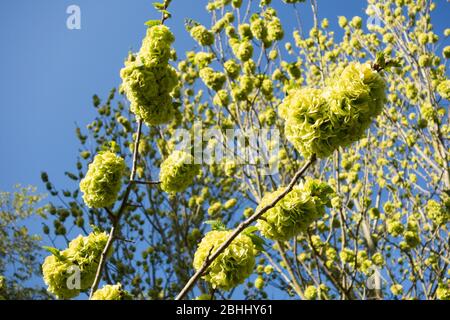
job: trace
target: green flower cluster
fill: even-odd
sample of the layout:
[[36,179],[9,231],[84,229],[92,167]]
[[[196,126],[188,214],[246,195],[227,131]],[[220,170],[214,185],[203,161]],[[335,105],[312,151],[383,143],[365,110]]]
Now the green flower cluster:
[[440,283],[438,286],[438,288],[436,290],[436,297],[440,300],[450,300],[450,288],[449,284]]
[[105,151],[96,155],[93,162],[89,166],[85,177],[80,181],[80,189],[83,193],[83,199],[87,206],[91,208],[98,208],[107,207],[114,204],[121,188],[122,181],[121,181],[126,167],[124,159],[110,151]]
[[206,67],[211,63],[214,58],[214,55],[211,53],[203,52],[199,52],[195,54],[194,58],[194,62],[200,69]]
[[163,190],[169,193],[176,192],[181,192],[185,190],[193,181],[194,177],[199,173],[199,165],[194,164],[194,159],[191,154],[186,152],[177,150],[172,153],[161,165],[160,175],[161,187]]
[[229,95],[227,90],[222,89],[218,91],[214,97],[213,100],[214,105],[225,107],[229,105],[230,99]]
[[225,71],[230,78],[235,79],[237,78],[241,71],[241,67],[240,66],[235,60],[231,59],[229,60],[228,60],[224,63],[224,67]]
[[220,90],[223,86],[226,80],[226,76],[223,73],[214,71],[212,68],[208,67],[201,69],[199,73],[201,79],[202,79],[206,86],[215,91],[216,91]]
[[[48,291],[61,299],[69,299],[77,296],[82,291],[89,289],[94,281],[101,255],[106,245],[109,236],[104,232],[94,232],[85,237],[80,236],[70,242],[67,249],[51,255],[46,258],[42,266],[44,282],[48,285]],[[76,287],[76,272],[79,272],[79,287]]]
[[276,11],[271,8],[267,8],[263,18],[255,14],[250,19],[250,25],[244,24],[239,30],[240,35],[244,39],[250,40],[254,38],[263,42],[264,47],[269,48],[275,40],[276,41],[280,40],[284,37],[284,33],[280,19],[276,15]]
[[[310,224],[320,218],[325,214],[325,206],[331,206],[331,195],[334,191],[329,185],[318,180],[308,178],[303,184],[295,187],[272,208],[265,212],[257,223],[257,227],[264,236],[273,240],[288,240],[302,232],[306,231]],[[261,201],[258,208],[261,209],[268,205],[284,191],[284,187],[271,193],[266,194]]]
[[92,300],[132,300],[132,296],[125,290],[124,291],[121,284],[117,284],[115,285],[105,285],[103,288],[96,290],[92,297]]
[[[246,278],[252,274],[255,264],[255,251],[253,243],[250,237],[244,234],[239,234],[232,242],[211,264],[208,268],[203,278],[207,281],[211,283],[213,287],[225,290],[230,290],[235,287],[244,282]],[[210,231],[205,236],[200,243],[194,256],[194,260],[193,264],[195,269],[199,270],[202,266],[205,260],[228,238],[232,231]]]
[[171,94],[178,82],[178,76],[174,68],[168,64],[169,60],[172,56],[171,49],[171,45],[174,41],[174,37],[169,28],[163,25],[151,26],[147,31],[147,34],[142,43],[141,49],[137,55],[130,55],[125,63],[125,67],[120,72],[123,81],[121,87],[130,102],[130,109],[135,115],[149,125],[157,125],[169,122],[173,118],[174,110]]
[[436,91],[440,94],[442,98],[449,100],[450,100],[450,80],[446,80],[444,81],[443,81],[438,85]]
[[324,89],[304,88],[291,90],[280,106],[279,113],[281,117],[285,119],[285,129],[287,138],[304,157],[310,157],[313,153],[320,158],[328,156],[339,146],[347,146],[360,139],[375,117],[381,113],[385,99],[385,83],[382,77],[367,64],[352,62],[344,69],[342,73],[327,80],[328,85]]
[[445,224],[450,221],[450,210],[449,210],[434,200],[430,200],[427,202],[426,209],[426,213],[429,219],[431,220],[438,226]]
[[213,44],[214,42],[214,34],[207,29],[203,26],[199,25],[194,27],[190,30],[190,33],[193,39],[197,41],[201,46],[209,46]]
[[240,60],[244,62],[249,60],[252,58],[253,54],[253,47],[251,43],[248,39],[243,38],[242,42],[235,38],[230,38],[229,43],[233,52],[234,55]]
[[317,288],[315,286],[311,285],[307,287],[306,288],[304,292],[305,299],[310,300],[315,300],[317,297]]

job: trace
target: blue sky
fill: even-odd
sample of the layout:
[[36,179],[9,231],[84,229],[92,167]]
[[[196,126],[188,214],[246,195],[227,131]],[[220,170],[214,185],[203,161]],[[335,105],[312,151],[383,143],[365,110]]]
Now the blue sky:
[[[159,18],[152,6],[153,0],[13,0],[0,2],[0,151],[0,190],[9,191],[16,183],[36,185],[41,192],[46,192],[39,173],[45,169],[59,190],[69,183],[63,172],[74,167],[79,145],[74,132],[76,122],[83,128],[93,119],[92,94],[105,98],[110,89],[120,84],[119,71],[129,50],[137,50],[146,31],[145,21]],[[184,18],[192,18],[209,26],[209,19],[204,8],[207,0],[173,0],[170,9],[174,17],[167,22],[176,36],[175,48],[181,58],[184,51],[192,49],[195,45],[184,28]],[[363,16],[366,4],[364,0],[318,0],[320,18],[328,17],[331,29],[337,29],[337,16],[344,15],[350,17],[357,15]],[[272,0],[285,26],[286,33],[290,35],[296,22],[291,7],[284,4],[279,0]],[[81,8],[81,30],[70,30],[66,28],[67,7],[74,4]],[[440,35],[446,26],[446,4],[444,0],[439,0],[433,20]],[[312,23],[311,11],[308,4],[299,4],[303,27],[307,30]],[[40,222],[30,228],[40,231]]]

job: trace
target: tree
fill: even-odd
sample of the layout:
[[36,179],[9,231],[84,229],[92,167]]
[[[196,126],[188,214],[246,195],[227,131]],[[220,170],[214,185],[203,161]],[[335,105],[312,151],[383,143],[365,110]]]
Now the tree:
[[39,203],[45,196],[36,193],[36,188],[31,186],[25,187],[17,185],[15,192],[0,192],[0,300],[7,300],[49,298],[45,288],[36,286],[32,287],[27,287],[26,282],[36,276],[40,275],[40,260],[42,255],[42,251],[39,245],[41,237],[37,235],[31,235],[25,225],[25,221],[30,218],[45,217],[45,206],[40,206]]
[[[67,250],[50,249],[53,253],[44,264],[44,276],[54,287],[64,286],[60,271],[87,258],[86,283],[94,297],[101,279],[112,285],[119,282],[135,298],[229,298],[244,281],[243,294],[250,299],[267,298],[270,287],[302,299],[388,299],[392,298],[449,299],[449,264],[448,224],[450,220],[449,118],[448,105],[450,83],[446,75],[449,47],[438,53],[438,35],[434,32],[429,13],[437,7],[431,1],[369,1],[366,13],[372,23],[364,26],[362,17],[336,19],[343,33],[341,40],[329,28],[329,19],[319,21],[317,1],[289,1],[271,6],[271,1],[211,1],[206,8],[213,20],[210,28],[188,19],[185,27],[198,45],[173,67],[168,61],[178,59],[171,45],[175,39],[167,25],[169,0],[154,6],[162,13],[161,21],[147,21],[148,31],[139,53],[130,53],[121,72],[121,91],[130,105],[115,100],[115,89],[103,104],[96,95],[92,101],[99,114],[85,133],[77,127],[81,148],[76,173],[66,172],[68,177],[80,183],[73,191],[63,190],[62,205],[53,204],[50,211],[55,217],[53,234],[67,238],[67,226],[80,228],[86,236],[85,218],[96,228],[93,234],[71,241]],[[279,5],[290,5],[301,23],[298,6],[310,7],[315,25],[305,34],[300,25],[289,37],[275,8]],[[79,257],[79,242],[84,251],[96,236],[103,239],[98,249]],[[107,286],[96,296],[125,297],[129,294],[117,285],[113,295]],[[48,190],[56,197],[61,194],[45,176]],[[86,206],[80,199],[80,188]]]

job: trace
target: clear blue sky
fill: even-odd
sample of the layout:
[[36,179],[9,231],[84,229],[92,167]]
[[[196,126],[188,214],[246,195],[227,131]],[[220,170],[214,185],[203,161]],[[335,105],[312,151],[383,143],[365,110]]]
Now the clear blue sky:
[[[146,31],[145,20],[160,18],[151,5],[154,0],[5,0],[0,2],[0,144],[0,190],[10,191],[15,183],[36,185],[41,193],[46,191],[40,179],[40,172],[46,170],[58,188],[64,188],[69,182],[63,171],[74,168],[79,145],[74,133],[75,123],[83,127],[93,119],[94,113],[91,106],[92,94],[105,98],[110,89],[120,84],[119,71],[129,50],[137,50]],[[192,18],[209,26],[209,19],[204,8],[207,0],[173,0],[170,9],[174,17],[167,22],[176,36],[175,48],[181,58],[184,51],[194,48],[194,43],[184,29],[184,18]],[[357,15],[363,16],[366,2],[362,0],[318,0],[320,18],[328,17],[332,30],[337,27],[337,16],[343,15],[350,17]],[[278,0],[273,0],[289,36],[296,22],[291,7]],[[81,8],[81,30],[70,30],[66,28],[67,7],[74,4]],[[441,34],[447,23],[449,4],[439,0],[434,19],[437,31]],[[312,20],[309,5],[299,4],[304,28],[311,26]],[[30,227],[40,233],[40,223]]]

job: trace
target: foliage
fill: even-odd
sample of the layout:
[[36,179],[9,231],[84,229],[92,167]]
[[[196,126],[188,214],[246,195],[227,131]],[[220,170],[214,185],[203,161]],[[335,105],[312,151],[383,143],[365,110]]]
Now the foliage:
[[[78,190],[63,190],[64,201],[53,204],[50,213],[54,215],[54,234],[72,238],[74,230],[68,232],[64,226],[78,226],[86,235],[85,221],[104,229],[114,226],[120,231],[102,277],[109,283],[120,283],[137,299],[166,299],[176,296],[195,270],[199,270],[213,248],[224,242],[235,226],[266,207],[272,198],[287,186],[299,168],[313,155],[319,158],[307,171],[307,176],[317,180],[325,195],[313,194],[306,186],[314,180],[307,180],[264,214],[257,224],[269,243],[256,249],[253,236],[242,232],[209,267],[188,297],[233,297],[233,287],[247,281],[241,293],[251,299],[266,298],[269,288],[277,288],[286,295],[309,299],[343,299],[392,298],[448,299],[449,272],[448,217],[449,210],[450,174],[447,53],[437,51],[440,38],[433,30],[430,14],[437,6],[430,1],[394,0],[368,1],[366,17],[341,17],[318,20],[318,4],[314,1],[288,1],[271,5],[269,1],[252,1],[246,10],[248,1],[210,1],[207,8],[213,20],[210,27],[191,20],[186,21],[187,33],[198,44],[172,67],[168,61],[176,58],[170,48],[174,40],[170,28],[151,22],[140,52],[129,55],[122,73],[122,89],[130,103],[129,107],[116,100],[114,89],[104,103],[95,95],[94,106],[98,114],[86,133],[77,127],[81,148],[76,173],[67,172],[68,177],[79,182],[85,175],[87,164],[114,140],[116,153],[128,163],[121,178],[133,176],[133,152],[136,157],[136,174],[145,183],[160,175],[162,192],[157,184],[128,184],[118,195],[116,205],[108,209],[87,208],[80,202]],[[276,129],[280,134],[279,150],[267,158],[273,169],[270,175],[262,173],[264,146],[252,145],[259,157],[245,161],[203,161],[199,170],[166,170],[163,160],[172,158],[178,142],[177,129],[209,130],[225,135],[228,128],[238,130],[243,136],[267,129]],[[297,29],[289,35],[276,11],[277,6],[291,6],[293,15],[310,9],[315,23],[309,31]],[[201,148],[227,147],[229,143],[217,134],[195,143]],[[208,232],[204,220],[220,220],[230,231],[217,229]],[[137,152],[133,146],[139,126],[134,119],[146,122]],[[61,193],[49,181],[46,186],[52,195],[61,197]],[[164,3],[158,8],[166,21],[168,6]],[[367,286],[368,280],[375,280],[381,288]],[[195,157],[195,146],[183,151]],[[239,159],[244,155],[236,148],[231,151]],[[117,214],[109,212],[115,208],[122,213],[116,225]],[[169,179],[175,181],[176,188],[167,187]],[[331,32],[330,24],[337,24],[340,28]],[[156,41],[161,45],[161,51],[154,51]]]
[[44,199],[44,195],[36,194],[36,188],[31,186],[25,187],[17,185],[14,192],[0,192],[0,300],[8,300],[49,298],[44,289],[37,286],[31,287],[27,287],[27,282],[34,276],[39,275],[39,270],[41,254],[40,241],[42,236],[31,234],[25,224],[28,219],[45,218],[46,214],[46,208],[39,203]]

